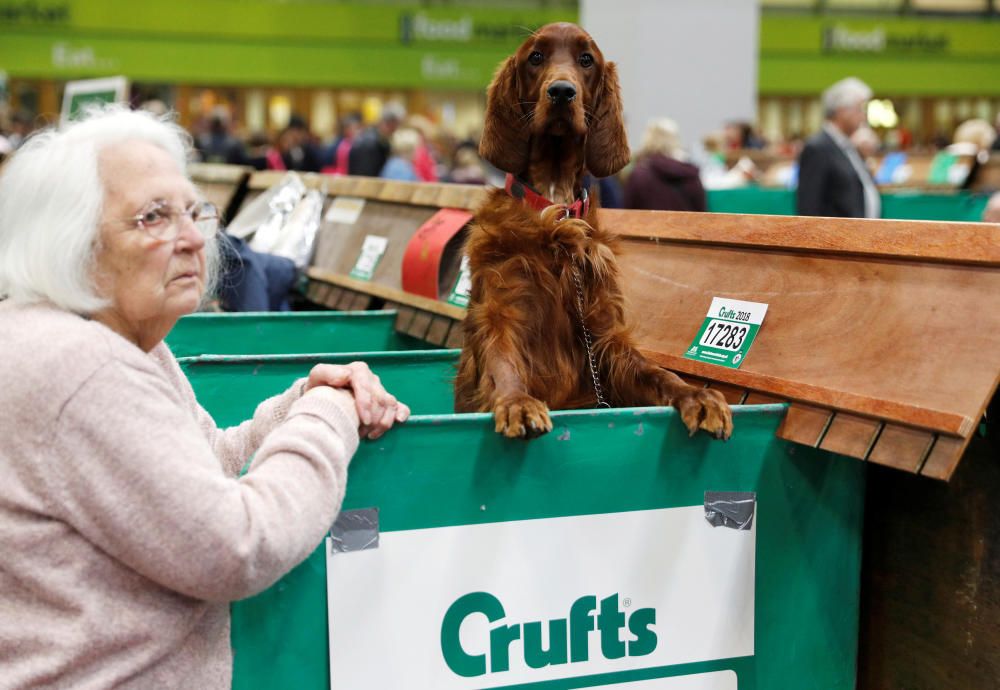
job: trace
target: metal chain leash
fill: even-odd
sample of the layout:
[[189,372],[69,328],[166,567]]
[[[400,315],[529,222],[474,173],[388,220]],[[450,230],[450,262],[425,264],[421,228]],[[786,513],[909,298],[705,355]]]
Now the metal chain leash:
[[611,408],[610,404],[604,399],[602,385],[599,378],[595,364],[593,351],[592,336],[586,324],[584,309],[584,294],[582,282],[576,261],[571,259],[572,276],[576,286],[576,302],[579,319],[587,352],[589,367],[597,399],[598,407]]

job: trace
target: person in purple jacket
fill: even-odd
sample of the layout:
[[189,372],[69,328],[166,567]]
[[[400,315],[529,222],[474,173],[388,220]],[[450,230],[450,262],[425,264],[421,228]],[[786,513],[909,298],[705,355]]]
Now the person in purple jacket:
[[648,123],[633,169],[624,186],[624,208],[634,209],[686,211],[706,211],[706,194],[700,179],[698,167],[685,161],[686,157],[679,145],[677,124],[669,118],[657,118]]

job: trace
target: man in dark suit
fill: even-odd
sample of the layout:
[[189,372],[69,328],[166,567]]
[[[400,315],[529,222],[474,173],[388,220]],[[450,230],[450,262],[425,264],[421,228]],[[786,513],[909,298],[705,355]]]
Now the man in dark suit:
[[822,97],[825,119],[822,130],[807,141],[799,157],[798,185],[796,197],[798,215],[842,217],[879,218],[881,213],[880,197],[872,177],[860,155],[850,141],[851,136],[866,120],[866,106],[873,93],[864,82],[852,77],[838,82],[826,90]]

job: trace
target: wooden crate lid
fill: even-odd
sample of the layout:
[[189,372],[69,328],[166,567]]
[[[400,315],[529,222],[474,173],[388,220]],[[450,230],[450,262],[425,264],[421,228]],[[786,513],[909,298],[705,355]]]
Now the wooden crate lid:
[[[942,478],[949,476],[996,388],[1000,370],[1000,237],[997,227],[985,224],[753,216],[604,210],[601,224],[623,236],[622,270],[642,349],[655,361],[679,372],[804,404],[786,419],[785,437],[847,455],[883,462]],[[769,304],[768,313],[755,344],[739,369],[729,369],[682,358],[701,325],[713,295]]]
[[[792,404],[779,435],[786,439],[940,479],[950,477],[1000,378],[1000,227],[973,223],[861,220],[750,215],[601,210],[602,226],[623,236],[621,266],[641,349],[653,360],[703,384],[720,389],[732,403],[787,400]],[[740,369],[729,369],[682,358],[704,318],[713,295],[769,303],[769,311],[758,338]],[[420,207],[475,205],[486,189],[337,178],[333,188],[343,194],[371,199],[373,228],[400,225],[397,232],[412,233],[421,219],[408,216]],[[343,258],[309,270],[310,278],[356,294],[370,294],[398,305],[405,311],[404,331],[457,335],[442,319],[460,320],[465,310],[408,295],[391,282],[366,283],[348,278]]]
[[187,167],[188,174],[195,183],[227,183],[235,185],[241,182],[245,176],[253,172],[253,168],[249,166],[211,163],[190,163]]

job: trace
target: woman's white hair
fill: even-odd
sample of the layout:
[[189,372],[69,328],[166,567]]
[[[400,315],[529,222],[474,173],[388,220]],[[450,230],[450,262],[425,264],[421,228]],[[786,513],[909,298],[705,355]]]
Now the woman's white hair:
[[846,107],[853,107],[871,99],[873,95],[871,88],[866,83],[855,77],[848,77],[835,83],[825,90],[822,95],[822,102],[825,118],[832,118],[838,109]]
[[[162,148],[175,160],[184,175],[192,142],[187,132],[166,117],[160,118],[148,112],[132,111],[121,105],[105,105],[88,109],[81,118],[60,129],[51,128],[32,135],[5,164],[0,177],[0,297],[23,303],[46,301],[79,314],[91,314],[107,306],[108,300],[97,294],[93,280],[94,255],[99,248],[99,232],[104,192],[99,166],[100,153],[108,147],[132,141],[143,141]],[[206,295],[214,284],[218,252],[215,240],[209,240],[205,246],[207,270]]]

